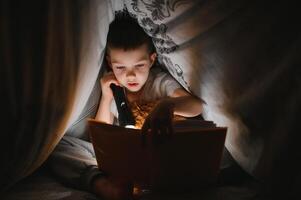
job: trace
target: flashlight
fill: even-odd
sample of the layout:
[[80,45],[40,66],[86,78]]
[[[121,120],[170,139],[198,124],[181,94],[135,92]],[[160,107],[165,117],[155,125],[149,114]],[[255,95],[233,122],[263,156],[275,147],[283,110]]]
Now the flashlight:
[[135,121],[132,113],[128,105],[127,98],[126,99],[124,88],[116,85],[112,83],[111,85],[110,83],[110,88],[112,89],[113,95],[115,100],[118,113],[118,115],[119,125],[128,128],[135,128]]

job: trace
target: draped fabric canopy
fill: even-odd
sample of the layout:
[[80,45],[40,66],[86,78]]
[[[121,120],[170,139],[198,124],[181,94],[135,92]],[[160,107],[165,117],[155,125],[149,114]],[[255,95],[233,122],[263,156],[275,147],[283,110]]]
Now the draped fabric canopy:
[[[148,34],[152,35],[161,59],[171,73],[185,87],[206,101],[204,117],[229,128],[226,145],[230,152],[241,166],[256,178],[263,180],[273,189],[280,187],[288,192],[300,179],[299,165],[300,154],[298,148],[299,121],[298,116],[301,110],[301,72],[300,68],[301,34],[298,21],[300,17],[296,5],[265,1],[200,1],[191,6],[184,0],[149,1],[124,0],[125,6],[138,20]],[[66,1],[52,0],[35,3],[25,2],[14,4],[10,1],[1,1],[0,14],[0,65],[2,110],[1,133],[1,159],[0,186],[4,189],[31,173],[45,161],[68,127],[78,116],[88,98],[98,74],[103,57],[109,23],[113,20],[115,10],[122,9],[123,2],[119,1],[74,0]],[[152,20],[158,24],[156,31],[152,28],[155,24],[146,20],[148,10]],[[198,16],[195,20],[180,26],[190,16]],[[161,38],[156,38],[156,33],[165,30]],[[167,47],[159,44],[170,44]]]
[[[25,1],[14,4],[12,1],[1,1],[0,33],[1,55],[0,65],[1,69],[1,91],[2,107],[1,111],[3,119],[1,123],[1,160],[0,185],[3,190],[31,173],[45,161],[68,127],[78,116],[85,104],[97,77],[103,57],[103,50],[105,46],[106,36],[109,22],[113,20],[112,8],[110,2],[104,1],[83,1],[79,0],[65,1],[53,0],[37,2]],[[100,26],[104,24],[108,26]]]

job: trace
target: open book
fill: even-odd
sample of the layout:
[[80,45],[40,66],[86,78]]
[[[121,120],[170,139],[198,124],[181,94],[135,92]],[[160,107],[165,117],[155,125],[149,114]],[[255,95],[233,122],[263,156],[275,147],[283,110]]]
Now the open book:
[[183,188],[190,185],[207,185],[213,183],[217,178],[227,130],[225,127],[218,127],[211,121],[190,120],[176,121],[174,124],[174,132],[171,137],[158,145],[154,145],[151,134],[145,134],[144,140],[140,129],[129,129],[122,127],[103,123],[89,118],[88,123],[90,131],[90,135],[96,155],[99,168],[104,171],[110,176],[138,183],[149,185],[153,188]]

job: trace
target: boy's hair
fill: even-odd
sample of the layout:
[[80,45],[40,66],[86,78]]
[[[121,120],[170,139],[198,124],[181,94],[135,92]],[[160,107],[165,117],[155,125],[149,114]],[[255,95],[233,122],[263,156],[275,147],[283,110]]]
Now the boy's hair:
[[124,11],[125,12],[117,13],[115,16],[115,20],[110,24],[107,39],[107,47],[110,48],[121,48],[126,51],[134,49],[144,44],[147,44],[149,53],[153,53],[155,52],[155,48],[152,41],[151,37],[147,35],[135,19],[128,14],[128,13]]

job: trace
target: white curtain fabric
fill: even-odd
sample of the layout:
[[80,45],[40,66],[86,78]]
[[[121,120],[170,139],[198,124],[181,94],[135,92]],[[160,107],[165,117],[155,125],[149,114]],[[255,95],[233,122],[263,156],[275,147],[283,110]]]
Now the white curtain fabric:
[[45,161],[65,132],[78,116],[83,108],[91,92],[97,78],[103,58],[109,24],[114,19],[114,3],[110,1],[89,0],[51,1],[37,2],[25,1],[17,3],[10,1],[1,1],[0,25],[1,79],[1,91],[2,105],[1,114],[5,118],[1,123],[1,157],[0,185],[3,190],[31,173]]

